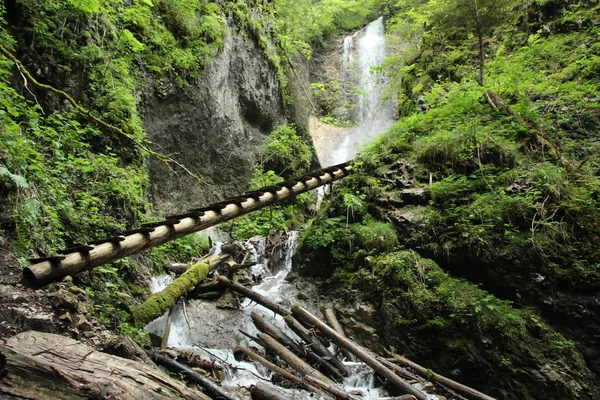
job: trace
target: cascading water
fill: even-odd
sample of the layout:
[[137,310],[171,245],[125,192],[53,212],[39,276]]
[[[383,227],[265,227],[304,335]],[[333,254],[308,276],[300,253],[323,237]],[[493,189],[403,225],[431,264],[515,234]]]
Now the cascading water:
[[342,80],[340,85],[342,93],[342,97],[349,114],[353,115],[356,123],[355,127],[346,129],[338,136],[337,140],[328,141],[328,145],[321,149],[318,155],[323,166],[333,165],[350,160],[355,156],[359,148],[368,143],[385,131],[393,124],[393,110],[390,104],[383,100],[383,94],[387,87],[387,80],[385,75],[372,69],[382,64],[387,54],[384,32],[383,17],[369,24],[362,30],[351,36],[346,37],[343,44],[342,65]]
[[[225,376],[222,382],[222,386],[234,388],[256,384],[259,377],[269,380],[272,374],[256,364],[235,360],[231,350],[243,337],[240,330],[254,336],[259,333],[249,315],[254,312],[273,321],[273,312],[251,301],[246,299],[238,310],[217,309],[213,302],[198,300],[187,300],[186,308],[190,323],[186,321],[181,304],[177,305],[171,316],[172,320],[167,347],[183,349],[193,348],[207,358],[225,366]],[[283,258],[279,265],[270,265],[265,255],[265,239],[243,243],[250,254],[251,260],[256,263],[252,268],[252,275],[262,277],[262,282],[252,288],[262,295],[289,308],[293,304],[299,303],[316,313],[314,304],[304,302],[298,299],[299,289],[285,279],[291,270],[293,254],[296,248],[298,233],[291,231],[288,235]],[[364,399],[379,399],[386,394],[382,390],[375,388],[372,370],[360,363],[348,363],[348,367],[355,373],[342,383],[346,390],[361,393]],[[161,336],[165,330],[167,314],[148,324],[147,329],[151,332]],[[153,279],[152,288],[156,291],[161,290],[173,280],[169,275],[162,275]],[[295,334],[290,330],[280,316],[276,316],[274,323],[289,336],[299,340]],[[294,399],[316,399],[305,391],[285,389]],[[221,243],[216,243],[214,247],[219,248]]]

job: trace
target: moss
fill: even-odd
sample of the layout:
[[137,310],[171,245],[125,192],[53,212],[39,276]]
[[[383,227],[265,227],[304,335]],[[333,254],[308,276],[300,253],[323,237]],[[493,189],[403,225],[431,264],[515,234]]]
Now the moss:
[[166,311],[172,308],[177,302],[179,298],[187,293],[191,290],[208,275],[209,269],[209,265],[202,262],[194,265],[175,280],[168,286],[160,292],[149,297],[143,304],[133,307],[131,310],[136,326],[140,328],[155,319],[159,317]]

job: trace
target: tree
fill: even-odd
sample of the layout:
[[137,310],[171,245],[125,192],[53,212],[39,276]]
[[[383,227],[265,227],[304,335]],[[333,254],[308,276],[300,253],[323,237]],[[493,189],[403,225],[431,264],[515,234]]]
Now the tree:
[[484,69],[484,37],[490,35],[494,29],[514,16],[515,0],[441,0],[434,6],[433,15],[433,22],[442,29],[456,32],[457,33],[462,31],[474,34],[478,38],[479,56],[479,74],[478,78],[480,86],[485,86]]

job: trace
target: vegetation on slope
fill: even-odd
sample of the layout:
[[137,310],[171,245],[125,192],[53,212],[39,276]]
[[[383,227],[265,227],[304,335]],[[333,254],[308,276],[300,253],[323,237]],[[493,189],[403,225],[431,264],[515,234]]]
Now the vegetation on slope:
[[[479,36],[465,24],[448,26],[448,19],[465,17],[458,1],[401,1],[386,2],[392,34],[404,43],[385,65],[394,82],[392,95],[398,98],[400,121],[356,160],[356,173],[345,180],[332,205],[314,221],[301,240],[299,261],[307,272],[318,273],[347,288],[358,288],[385,318],[378,330],[390,344],[449,373],[455,370],[465,382],[507,398],[589,397],[597,380],[587,369],[598,371],[597,312],[592,303],[600,288],[600,254],[596,245],[600,229],[598,162],[599,95],[598,5],[594,2],[531,2],[526,9],[512,3],[511,14]],[[483,284],[487,291],[442,272],[436,264],[407,250],[432,258],[447,271]],[[416,99],[423,96],[431,107],[429,113],[416,113]],[[551,370],[571,376],[554,386]],[[520,307],[537,307],[542,316]],[[483,70],[478,66],[480,53],[484,61]],[[556,329],[578,342],[566,340]]]

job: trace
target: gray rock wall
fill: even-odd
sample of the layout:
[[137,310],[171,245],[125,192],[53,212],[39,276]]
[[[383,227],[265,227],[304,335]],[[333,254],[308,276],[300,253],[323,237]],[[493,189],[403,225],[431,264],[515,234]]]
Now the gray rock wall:
[[286,122],[280,85],[274,68],[269,64],[263,51],[251,39],[232,32],[224,41],[224,46],[211,64],[207,66],[201,80],[182,90],[172,88],[162,92],[157,91],[147,98],[143,107],[143,124],[153,149],[165,154],[170,154],[194,173],[204,178],[205,183],[200,183],[177,167],[171,169],[154,158],[149,158],[148,165],[150,180],[150,199],[156,208],[170,213],[197,207],[232,196],[243,193],[250,178],[259,151],[269,133],[279,125]]

